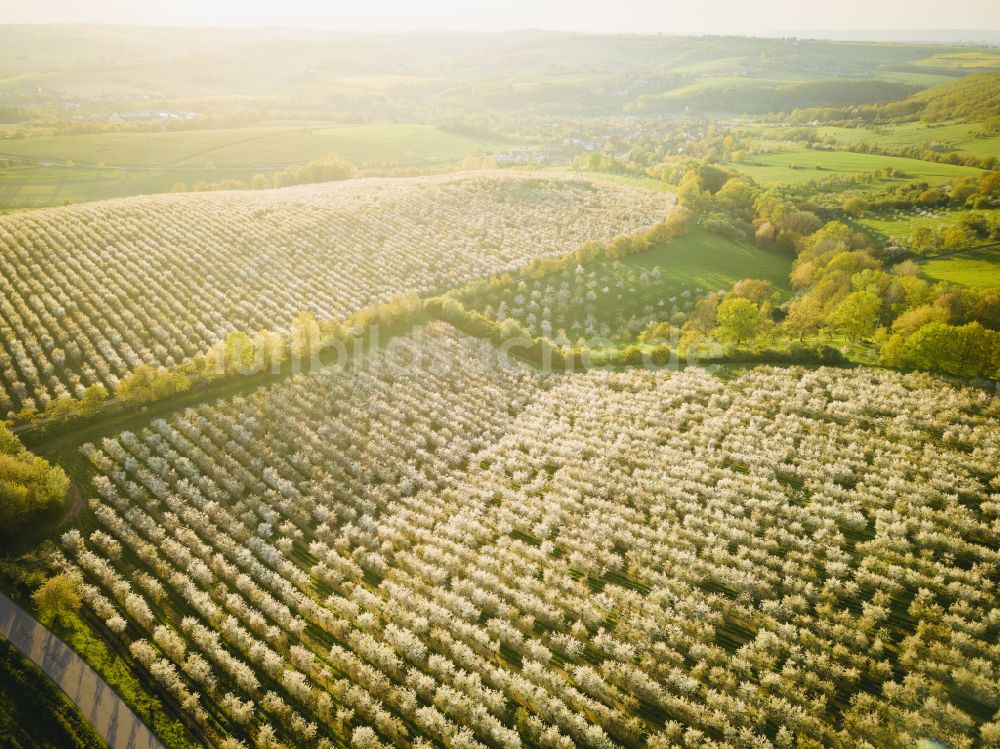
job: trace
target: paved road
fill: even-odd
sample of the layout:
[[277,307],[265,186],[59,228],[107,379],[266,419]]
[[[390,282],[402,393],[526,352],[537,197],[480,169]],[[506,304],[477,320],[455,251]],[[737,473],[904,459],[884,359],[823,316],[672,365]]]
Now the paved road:
[[0,593],[0,633],[55,681],[112,749],[163,749],[163,745],[131,710],[112,688],[70,648],[40,623],[5,596]]

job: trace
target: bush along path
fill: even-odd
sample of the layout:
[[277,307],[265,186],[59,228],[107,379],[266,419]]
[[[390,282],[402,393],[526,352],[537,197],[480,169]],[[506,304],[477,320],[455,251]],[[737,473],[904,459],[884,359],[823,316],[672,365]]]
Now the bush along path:
[[29,614],[4,595],[0,593],[0,633],[28,658],[39,666],[67,695],[111,749],[163,749],[163,745],[111,687],[67,645]]

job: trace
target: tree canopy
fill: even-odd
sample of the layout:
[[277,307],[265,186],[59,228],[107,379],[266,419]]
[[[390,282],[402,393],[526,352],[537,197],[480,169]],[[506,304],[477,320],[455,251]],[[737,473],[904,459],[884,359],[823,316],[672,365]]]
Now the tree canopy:
[[69,480],[62,468],[50,465],[45,459],[34,455],[24,448],[19,439],[4,424],[0,422],[0,532],[10,532],[18,529],[33,516],[55,504],[62,503],[69,486]]
[[731,297],[724,300],[719,306],[717,313],[718,326],[715,332],[720,339],[730,341],[738,344],[754,340],[768,330],[771,324],[769,313],[759,307],[750,300],[742,297]]
[[81,599],[76,580],[65,574],[59,574],[49,579],[33,593],[32,598],[38,608],[39,618],[43,623],[48,624],[72,614],[80,608]]

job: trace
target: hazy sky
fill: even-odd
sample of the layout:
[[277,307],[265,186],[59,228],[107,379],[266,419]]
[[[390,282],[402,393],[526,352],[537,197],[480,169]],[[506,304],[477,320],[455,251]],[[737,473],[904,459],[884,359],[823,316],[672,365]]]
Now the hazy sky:
[[1000,2],[996,0],[835,0],[673,0],[506,0],[502,2],[479,2],[468,0],[219,0],[0,0],[0,23],[48,23],[69,22],[233,26],[290,26],[385,31],[421,29],[496,30],[535,28],[576,31],[748,33],[787,30],[952,29],[1000,29]]

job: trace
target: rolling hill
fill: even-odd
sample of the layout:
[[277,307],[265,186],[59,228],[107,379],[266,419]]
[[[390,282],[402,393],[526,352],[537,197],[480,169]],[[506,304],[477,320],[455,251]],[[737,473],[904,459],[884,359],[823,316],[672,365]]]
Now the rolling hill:
[[0,412],[46,403],[51,397],[80,393],[85,386],[101,382],[109,388],[139,364],[173,365],[205,351],[232,331],[286,330],[298,313],[308,311],[321,320],[339,319],[409,291],[424,295],[461,285],[472,279],[518,268],[533,259],[571,252],[588,240],[608,240],[661,222],[671,202],[670,196],[627,186],[547,174],[486,172],[421,178],[360,180],[279,190],[167,195],[123,199],[0,217]]

